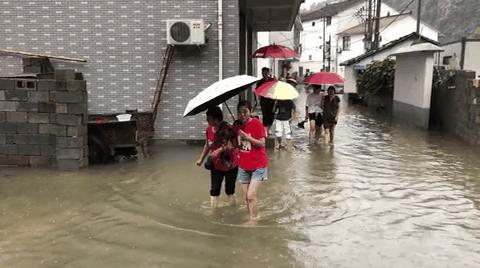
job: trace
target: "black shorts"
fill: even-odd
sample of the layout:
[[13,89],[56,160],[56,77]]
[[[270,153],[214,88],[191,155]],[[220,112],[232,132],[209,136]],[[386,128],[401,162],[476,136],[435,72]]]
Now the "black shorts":
[[320,127],[323,123],[323,117],[321,113],[310,113],[309,112],[308,117],[311,122],[311,120],[315,120],[315,123],[316,127]]
[[211,181],[210,196],[219,196],[221,191],[221,186],[224,179],[225,179],[225,192],[227,195],[231,195],[235,193],[235,186],[238,170],[237,166],[229,171],[225,171],[211,170]]

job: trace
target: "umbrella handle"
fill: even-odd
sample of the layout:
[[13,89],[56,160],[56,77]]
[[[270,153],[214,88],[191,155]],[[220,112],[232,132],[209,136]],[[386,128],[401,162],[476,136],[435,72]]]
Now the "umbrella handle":
[[231,116],[234,122],[236,120],[230,108],[229,107],[227,102],[224,102],[224,103],[226,107],[229,112],[229,113]]

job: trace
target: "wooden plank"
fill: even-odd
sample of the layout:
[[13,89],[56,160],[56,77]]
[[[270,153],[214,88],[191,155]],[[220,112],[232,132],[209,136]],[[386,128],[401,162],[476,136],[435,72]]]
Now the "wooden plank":
[[43,54],[39,54],[27,52],[11,50],[7,49],[0,49],[0,53],[4,53],[17,55],[33,57],[40,57],[53,59],[70,61],[79,62],[87,62],[87,60],[78,58],[73,58],[60,56],[56,56]]

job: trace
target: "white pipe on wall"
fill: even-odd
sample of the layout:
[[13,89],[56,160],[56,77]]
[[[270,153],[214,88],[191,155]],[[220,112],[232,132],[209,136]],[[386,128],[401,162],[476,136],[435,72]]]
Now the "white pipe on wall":
[[219,51],[218,55],[219,59],[218,65],[218,72],[219,80],[223,80],[223,0],[218,0],[218,41]]

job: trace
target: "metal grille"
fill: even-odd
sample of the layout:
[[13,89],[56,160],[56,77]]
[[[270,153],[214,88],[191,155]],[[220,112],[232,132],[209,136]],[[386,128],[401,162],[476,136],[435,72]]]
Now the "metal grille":
[[190,36],[190,29],[188,25],[186,23],[182,22],[175,22],[170,28],[170,35],[174,41],[175,40],[177,42],[183,42],[187,41]]

